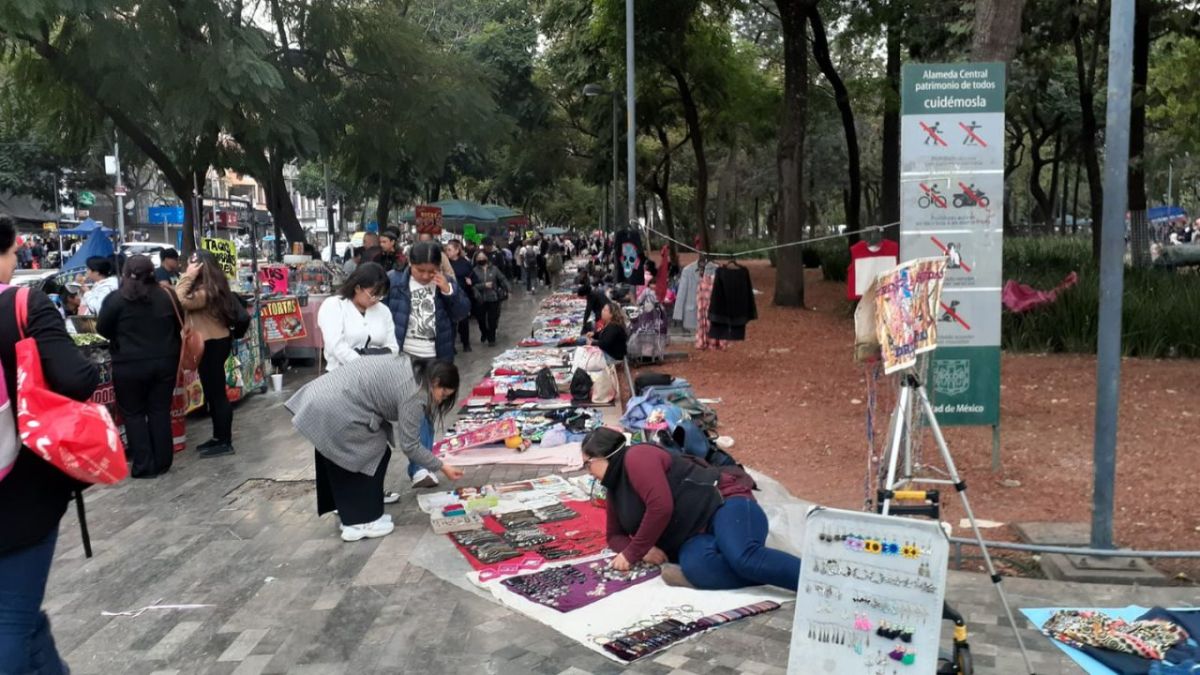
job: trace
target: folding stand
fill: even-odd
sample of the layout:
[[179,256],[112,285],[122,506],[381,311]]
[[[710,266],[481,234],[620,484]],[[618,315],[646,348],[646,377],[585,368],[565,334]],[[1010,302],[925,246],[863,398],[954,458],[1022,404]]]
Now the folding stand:
[[[990,578],[998,594],[1015,636],[1028,673],[1034,675],[1034,670],[1006,594],[1001,584],[1002,578],[996,571],[965,492],[966,484],[961,480],[937,420],[925,388],[914,373],[905,373],[894,414],[886,478],[878,494],[877,507],[882,515],[920,515],[928,506],[909,507],[903,511],[890,503],[897,498],[930,498],[925,492],[905,489],[916,483],[950,485],[957,491],[972,528],[976,542],[982,554]],[[914,399],[920,403],[917,413],[923,415],[931,430],[950,478],[946,479],[915,477],[911,452],[911,428],[906,422],[915,403]],[[904,457],[904,476],[897,479],[898,464],[902,453]],[[937,501],[936,492],[932,492],[933,511],[936,515]],[[961,627],[960,617],[956,622],[956,644]],[[946,607],[946,617],[951,618],[958,615]]]

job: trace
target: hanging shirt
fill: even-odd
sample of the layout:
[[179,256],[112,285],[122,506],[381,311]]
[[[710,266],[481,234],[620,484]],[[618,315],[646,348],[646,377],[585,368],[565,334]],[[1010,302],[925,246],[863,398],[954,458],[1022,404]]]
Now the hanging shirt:
[[698,264],[693,262],[682,269],[678,286],[673,313],[673,319],[682,322],[683,328],[688,331],[694,331],[697,327],[697,295],[700,278]]
[[857,300],[863,295],[878,275],[893,268],[898,265],[899,247],[895,241],[883,239],[873,247],[865,241],[860,241],[851,247],[851,263],[848,274],[847,297],[851,300]]
[[709,322],[709,337],[716,340],[744,340],[746,325],[757,318],[756,302],[753,293],[753,287],[748,269],[739,265],[717,266],[714,279],[708,314]]
[[410,278],[409,285],[411,301],[411,308],[403,350],[414,358],[431,359],[436,357],[436,312],[435,299],[438,289],[435,283],[423,285]]

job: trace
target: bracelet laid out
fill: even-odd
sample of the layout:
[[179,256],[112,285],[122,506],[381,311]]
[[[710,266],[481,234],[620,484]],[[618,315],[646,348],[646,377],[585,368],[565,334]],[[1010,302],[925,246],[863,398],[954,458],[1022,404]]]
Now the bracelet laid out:
[[612,639],[602,645],[604,649],[626,662],[631,662],[657,652],[675,643],[697,634],[727,623],[778,609],[781,605],[772,601],[764,601],[755,604],[699,618],[693,621],[684,622],[672,617],[646,627],[641,627]]

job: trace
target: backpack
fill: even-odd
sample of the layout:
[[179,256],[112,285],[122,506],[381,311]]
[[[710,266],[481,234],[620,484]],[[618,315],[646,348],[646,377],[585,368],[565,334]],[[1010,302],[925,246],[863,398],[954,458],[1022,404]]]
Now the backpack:
[[594,382],[590,375],[584,369],[575,369],[570,385],[570,391],[573,402],[590,402],[591,400]]
[[670,385],[674,379],[670,375],[662,373],[650,372],[644,372],[637,375],[634,382],[635,395],[641,395],[647,387]]
[[531,246],[529,246],[524,249],[522,256],[522,261],[525,267],[537,267],[538,248]]
[[563,268],[563,260],[561,254],[553,253],[547,257],[547,271],[554,274],[561,272]]
[[555,380],[553,375],[549,368],[544,367],[536,373],[535,382],[538,399],[550,399],[557,398],[559,394]]
[[243,301],[239,296],[233,295],[233,319],[230,328],[232,337],[237,340],[243,339],[249,330],[251,323],[251,318]]

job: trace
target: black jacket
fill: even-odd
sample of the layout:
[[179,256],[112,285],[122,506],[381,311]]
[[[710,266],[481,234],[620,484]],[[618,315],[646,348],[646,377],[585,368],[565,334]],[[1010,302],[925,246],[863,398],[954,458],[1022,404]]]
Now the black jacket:
[[151,289],[149,297],[143,301],[130,301],[121,296],[120,291],[110,293],[103,303],[97,322],[97,331],[111,342],[112,362],[117,363],[145,360],[171,359],[178,361],[181,347],[180,324],[169,291],[156,287]]
[[627,356],[627,350],[628,334],[624,328],[614,323],[610,323],[593,336],[593,343],[612,359],[619,362]]
[[714,339],[729,340],[745,340],[745,326],[751,321],[757,319],[756,303],[753,293],[753,288],[748,269],[739,265],[737,266],[721,266],[717,268],[708,313],[710,324],[709,336]]
[[[56,529],[74,490],[84,487],[26,448],[21,451],[11,472],[0,483],[0,555],[39,543]],[[82,402],[91,396],[100,380],[96,367],[81,354],[68,334],[61,316],[44,293],[35,290],[29,292],[26,334],[37,340],[46,381],[52,390]],[[3,365],[4,380],[12,401],[16,395],[16,371],[15,344],[20,339],[15,318],[15,289],[0,294],[0,361]]]
[[[677,560],[680,547],[689,538],[705,529],[715,512],[724,503],[718,488],[722,471],[690,456],[674,455],[666,477],[671,490],[674,506],[670,522],[655,544],[672,560]],[[614,506],[621,529],[628,533],[636,533],[645,514],[646,506],[630,482],[624,467],[625,456],[633,446],[626,446],[611,459],[602,481]]]

